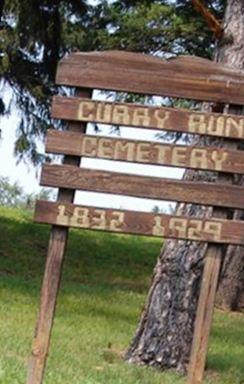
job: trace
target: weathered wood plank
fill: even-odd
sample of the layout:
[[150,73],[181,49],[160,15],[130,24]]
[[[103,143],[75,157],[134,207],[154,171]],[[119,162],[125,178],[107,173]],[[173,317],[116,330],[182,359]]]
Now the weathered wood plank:
[[67,226],[86,229],[100,230],[113,232],[152,236],[168,238],[174,238],[208,242],[239,244],[244,246],[244,222],[240,221],[221,220],[215,219],[201,219],[194,217],[183,217],[164,214],[156,214],[149,212],[140,212],[125,210],[110,209],[69,204],[38,201],[36,205],[35,216],[34,218],[36,222],[45,223],[62,226]]
[[52,109],[52,116],[55,118],[72,120],[77,121],[86,121],[107,124],[136,127],[151,129],[182,132],[187,133],[220,137],[226,137],[240,139],[244,139],[244,116],[230,115],[226,115],[215,113],[210,113],[196,112],[189,110],[177,109],[162,107],[145,106],[136,104],[122,103],[115,103],[104,101],[87,100],[74,97],[63,97],[57,96],[53,98]]
[[116,51],[110,52],[105,52],[72,53],[60,61],[57,73],[56,82],[59,84],[97,89],[103,89],[147,94],[164,96],[179,97],[197,100],[210,101],[235,104],[244,104],[244,72],[220,65],[209,60],[192,57],[183,57],[166,60],[157,57],[149,56],[140,53],[136,53]]
[[41,182],[42,186],[69,188],[97,192],[109,193],[154,199],[166,200],[214,206],[220,206],[244,209],[244,191],[243,187],[237,186],[230,186],[212,183],[190,182],[183,180],[166,179],[155,177],[150,177],[124,174],[120,173],[72,167],[73,166],[51,165],[46,164],[43,168],[41,178]]
[[163,144],[159,142],[139,141],[124,139],[120,139],[108,137],[87,135],[65,131],[63,132],[54,130],[50,130],[47,135],[46,144],[46,152],[58,154],[67,154],[92,158],[96,158],[132,162],[146,164],[159,165],[216,171],[236,173],[244,173],[244,151],[233,151],[222,148],[212,147],[207,148],[190,146]]
[[[26,384],[42,384],[48,353],[53,323],[56,307],[57,297],[61,279],[64,256],[68,238],[68,228],[54,225],[52,228],[47,252],[47,256],[41,294],[39,312],[35,332],[32,348],[32,352],[28,363]],[[60,189],[59,191],[58,200],[63,203],[73,201],[75,190]],[[72,165],[74,168],[79,166],[80,162],[80,156],[66,156],[63,163]],[[84,123],[73,123],[69,125],[69,130],[74,131],[85,132],[86,126]],[[81,89],[76,91],[77,96],[89,97],[91,94],[90,90]]]

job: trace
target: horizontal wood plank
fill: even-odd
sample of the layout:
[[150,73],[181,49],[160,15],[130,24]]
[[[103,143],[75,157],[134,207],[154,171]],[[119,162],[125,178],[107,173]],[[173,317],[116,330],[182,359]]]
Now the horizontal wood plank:
[[99,192],[131,196],[144,198],[166,200],[214,206],[219,206],[244,209],[244,188],[239,186],[234,186],[210,183],[192,182],[184,180],[165,179],[156,177],[141,176],[82,168],[77,169],[76,167],[65,165],[54,165],[44,164],[41,176],[41,185],[52,187],[68,188],[88,191]]
[[212,113],[195,112],[190,110],[177,109],[162,107],[145,106],[136,104],[99,101],[85,99],[74,97],[63,97],[57,96],[53,98],[52,109],[52,116],[55,118],[69,120],[91,122],[124,126],[138,127],[148,129],[152,129],[203,135],[240,139],[244,139],[244,116],[231,115],[227,115]]
[[211,242],[244,245],[244,222],[216,219],[200,219],[195,217],[173,216],[174,215],[161,214],[102,208],[60,203],[55,203],[43,201],[37,201],[35,213],[35,221],[41,223],[46,223],[63,226],[67,226],[86,229],[100,230],[112,232],[142,235],[200,241],[207,241]]
[[123,52],[117,51],[101,52],[72,53],[61,60],[58,66],[56,81],[58,84],[96,89],[102,89],[165,96],[193,99],[197,100],[236,104],[244,105],[244,72],[221,65],[208,60],[188,56],[184,57],[172,58],[167,60],[139,53]]
[[161,165],[197,169],[236,173],[244,173],[244,151],[227,150],[222,148],[206,147],[208,148],[178,145],[164,144],[158,142],[140,141],[99,136],[88,135],[64,131],[49,130],[47,135],[46,144],[46,152],[50,153],[83,156],[91,158],[95,158],[139,163],[144,164]]

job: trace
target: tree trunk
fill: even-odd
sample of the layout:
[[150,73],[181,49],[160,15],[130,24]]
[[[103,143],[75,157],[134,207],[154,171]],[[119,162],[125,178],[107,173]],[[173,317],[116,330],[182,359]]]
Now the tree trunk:
[[[230,310],[244,310],[244,247],[229,246],[225,255],[224,262],[222,268],[221,277],[216,298],[216,304],[219,308]],[[219,50],[218,60],[230,66],[241,69],[244,69],[244,2],[241,0],[229,0],[225,18],[225,22],[226,26],[225,31],[225,35],[228,36],[226,49],[225,46],[225,40],[223,47]],[[235,219],[243,219],[243,213],[236,211],[234,215]],[[243,113],[243,109],[237,107],[235,108],[236,113]],[[238,179],[240,184],[244,184],[244,177]],[[233,113],[233,107],[231,111]]]
[[[188,241],[167,240],[158,259],[147,300],[136,334],[126,355],[126,359],[130,362],[149,365],[162,368],[174,369],[179,372],[185,373],[189,358],[200,285],[203,267],[203,262],[206,245]],[[225,17],[225,33],[216,52],[217,60],[234,67],[243,68],[244,62],[244,50],[243,46],[244,36],[244,4],[242,0],[229,0]],[[226,256],[223,265],[223,276],[218,293],[218,302],[221,307],[224,303],[231,302],[231,306],[238,307],[238,301],[243,291],[243,272],[240,267],[244,260],[243,248],[229,246],[225,252]],[[213,209],[194,205],[179,204],[177,208],[177,214],[184,214],[198,216],[209,216]],[[217,177],[216,173],[197,171],[186,171],[184,178],[191,180],[215,181]],[[225,145],[226,141],[206,137],[197,139],[200,145]],[[232,107],[230,111],[240,113],[240,107]],[[230,211],[229,219],[234,215]],[[230,293],[229,284],[231,284],[231,295]],[[225,176],[230,180],[232,176]],[[241,215],[237,211],[235,215]],[[229,140],[228,145],[232,145]]]

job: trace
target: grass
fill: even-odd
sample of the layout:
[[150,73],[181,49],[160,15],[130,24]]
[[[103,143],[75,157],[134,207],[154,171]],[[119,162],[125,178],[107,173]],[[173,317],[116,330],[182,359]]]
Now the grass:
[[[155,260],[161,245],[160,240],[133,236],[113,235],[104,233],[72,230],[69,241],[62,282],[45,379],[45,384],[184,384],[186,379],[169,372],[160,372],[153,369],[126,364],[121,357],[128,345],[134,333],[149,284]],[[0,349],[0,384],[25,384],[27,362],[31,347],[38,306],[40,289],[49,235],[49,227],[32,224],[30,215],[18,210],[0,207],[0,214]],[[208,357],[208,370],[205,383],[218,384],[244,384],[244,316],[240,314],[225,314],[218,311],[215,316]]]

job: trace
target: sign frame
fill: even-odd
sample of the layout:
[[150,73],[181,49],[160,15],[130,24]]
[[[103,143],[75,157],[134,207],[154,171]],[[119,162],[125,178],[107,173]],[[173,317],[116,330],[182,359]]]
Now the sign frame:
[[[74,99],[54,98],[53,107],[53,117],[67,119],[70,133],[85,132],[88,119],[84,119],[80,122],[77,114],[61,115],[60,108],[60,103],[76,103],[81,99],[94,103],[90,101],[93,89],[105,89],[128,92],[175,97],[181,97],[203,101],[209,101],[221,103],[244,104],[244,75],[243,71],[234,70],[204,59],[189,57],[181,57],[167,61],[158,58],[126,52],[118,52],[103,52],[71,54],[60,61],[58,68],[56,82],[61,85],[76,86],[76,91]],[[69,226],[64,226],[59,222],[53,222],[48,250],[42,289],[40,307],[30,360],[28,366],[27,384],[41,384],[43,380],[45,367],[48,353],[57,298],[60,282]],[[188,384],[202,384],[207,351],[208,339],[211,327],[215,295],[220,268],[222,253],[222,246],[209,241],[205,257],[205,263],[196,319],[190,362],[188,372]],[[67,206],[73,203],[74,195],[77,185],[63,185],[59,185],[58,204]],[[66,153],[63,165],[59,169],[69,167],[77,172],[79,168],[82,153]],[[212,220],[221,220],[227,218],[226,209],[222,207],[214,208]],[[229,187],[224,174],[218,178],[218,182],[226,183],[226,190],[233,191],[238,187]],[[230,143],[231,134],[229,129],[228,139],[224,142]],[[207,129],[197,133],[208,135]],[[110,71],[115,65],[117,70]],[[228,151],[232,145],[227,144]],[[242,207],[242,200],[238,208]]]

